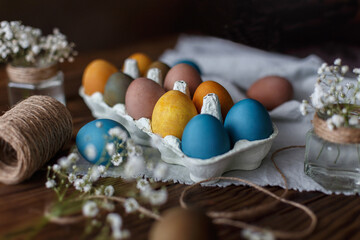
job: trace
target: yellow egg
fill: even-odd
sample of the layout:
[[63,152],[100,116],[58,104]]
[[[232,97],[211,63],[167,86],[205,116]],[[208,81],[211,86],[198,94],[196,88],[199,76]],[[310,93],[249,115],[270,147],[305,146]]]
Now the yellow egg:
[[104,93],[104,89],[107,81],[110,76],[114,73],[118,71],[116,67],[114,65],[107,61],[101,59],[97,59],[92,61],[92,62],[88,64],[84,71],[82,79],[82,86],[83,84],[85,94],[90,95],[91,95],[96,92]]
[[151,123],[153,132],[160,135],[162,138],[168,135],[172,135],[180,139],[181,139],[183,131],[186,125],[191,118],[197,115],[197,111],[195,106],[189,97],[183,93],[176,90],[172,90],[165,93],[157,102],[154,108],[152,116],[152,121]]
[[143,53],[135,53],[128,57],[137,61],[139,70],[141,75],[141,76],[145,76],[145,74],[148,68],[152,62],[152,59],[147,55]]

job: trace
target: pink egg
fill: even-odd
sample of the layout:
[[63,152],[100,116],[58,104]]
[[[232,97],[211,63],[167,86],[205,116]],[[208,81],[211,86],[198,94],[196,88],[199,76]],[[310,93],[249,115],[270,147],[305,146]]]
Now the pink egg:
[[158,84],[152,80],[145,78],[137,78],[130,84],[127,90],[125,98],[125,105],[127,113],[133,118],[137,120],[143,117],[151,119],[154,106],[158,100],[166,91]]
[[180,63],[171,68],[167,74],[164,81],[164,87],[166,91],[172,90],[175,82],[181,80],[185,81],[188,85],[190,92],[190,93],[192,97],[196,89],[202,82],[202,80],[199,73],[193,67],[189,65],[184,63]]

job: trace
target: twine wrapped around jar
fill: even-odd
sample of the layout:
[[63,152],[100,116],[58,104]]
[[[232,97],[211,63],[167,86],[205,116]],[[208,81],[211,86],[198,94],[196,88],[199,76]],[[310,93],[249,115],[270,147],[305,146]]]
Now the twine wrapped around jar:
[[55,155],[72,136],[72,119],[70,113],[64,105],[52,97],[46,96],[32,96],[19,103],[0,117],[0,182],[7,184],[15,184],[27,179],[37,170]]
[[56,64],[51,65],[43,67],[24,67],[14,66],[10,64],[7,64],[6,69],[9,78],[12,82],[23,83],[31,84],[38,83],[44,80],[49,79],[57,74],[58,70],[58,65]]
[[342,144],[353,144],[360,143],[360,129],[358,128],[342,127],[338,127],[333,130],[329,129],[325,120],[319,117],[317,113],[316,112],[312,121],[314,128],[314,132],[320,137],[330,142]]

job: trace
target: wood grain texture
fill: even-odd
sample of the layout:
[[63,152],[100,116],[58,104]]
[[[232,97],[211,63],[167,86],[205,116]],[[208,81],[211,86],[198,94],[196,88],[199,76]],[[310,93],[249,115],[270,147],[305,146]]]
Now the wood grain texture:
[[[52,164],[59,157],[67,154],[72,144],[74,144],[77,131],[87,122],[93,119],[90,112],[78,94],[78,90],[81,84],[82,72],[88,62],[96,58],[103,58],[115,63],[118,67],[122,65],[123,59],[135,51],[142,51],[147,53],[155,59],[166,49],[174,46],[177,36],[170,36],[157,39],[148,39],[142,42],[127,45],[121,48],[107,51],[87,52],[81,53],[73,64],[64,64],[62,67],[65,74],[65,88],[67,99],[67,105],[72,115],[74,123],[73,139],[48,164]],[[306,239],[360,239],[360,200],[358,196],[328,195],[318,192],[304,192],[290,191],[288,196],[291,200],[305,204],[318,216],[319,222],[315,232]],[[0,184],[0,237],[5,238],[10,237],[13,231],[25,226],[31,226],[41,218],[45,208],[55,197],[53,191],[45,188],[45,167],[35,173],[31,179],[18,185],[10,186]],[[211,210],[234,210],[252,206],[261,203],[267,203],[273,200],[251,188],[244,186],[231,186],[226,188],[211,187],[205,188],[197,188],[188,195],[187,201],[201,208]],[[302,212],[284,204],[280,204],[263,216],[247,220],[251,223],[270,228],[288,230],[301,230],[309,224],[309,220]],[[46,225],[44,229],[38,233],[35,239],[79,239],[83,232],[83,223],[67,226],[60,226],[53,224]],[[131,239],[147,239],[148,232],[154,220],[146,218],[141,219],[135,214],[125,214],[122,209],[118,207],[119,213],[124,217],[125,225],[132,233]],[[161,183],[167,186],[169,193],[169,200],[160,210],[164,210],[172,207],[179,206],[179,197],[185,185],[170,183]],[[221,239],[241,239],[241,229],[225,226],[215,226]],[[0,70],[0,112],[6,111],[8,107],[4,66]],[[127,183],[119,179],[108,179],[117,189],[129,187],[131,183]],[[278,195],[282,195],[283,189],[275,186],[266,188]]]

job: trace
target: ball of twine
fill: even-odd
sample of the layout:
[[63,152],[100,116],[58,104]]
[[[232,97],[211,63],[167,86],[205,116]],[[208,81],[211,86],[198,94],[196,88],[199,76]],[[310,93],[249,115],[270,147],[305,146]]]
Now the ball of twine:
[[314,127],[314,132],[320,137],[330,142],[344,144],[351,144],[360,143],[360,129],[358,128],[342,127],[338,127],[332,130],[328,128],[327,124],[325,120],[319,117],[317,113],[315,113],[314,117],[312,122]]
[[38,83],[42,81],[50,78],[56,75],[59,70],[58,69],[58,65],[54,64],[49,66],[41,67],[20,67],[14,66],[10,64],[7,64],[6,69],[7,74],[10,79],[12,82],[23,83],[33,84],[34,83]]
[[46,96],[32,96],[17,104],[17,105],[0,117],[0,182],[7,184],[15,184],[27,179],[44,164],[53,157],[72,136],[72,119],[70,113],[64,105],[52,97]]

